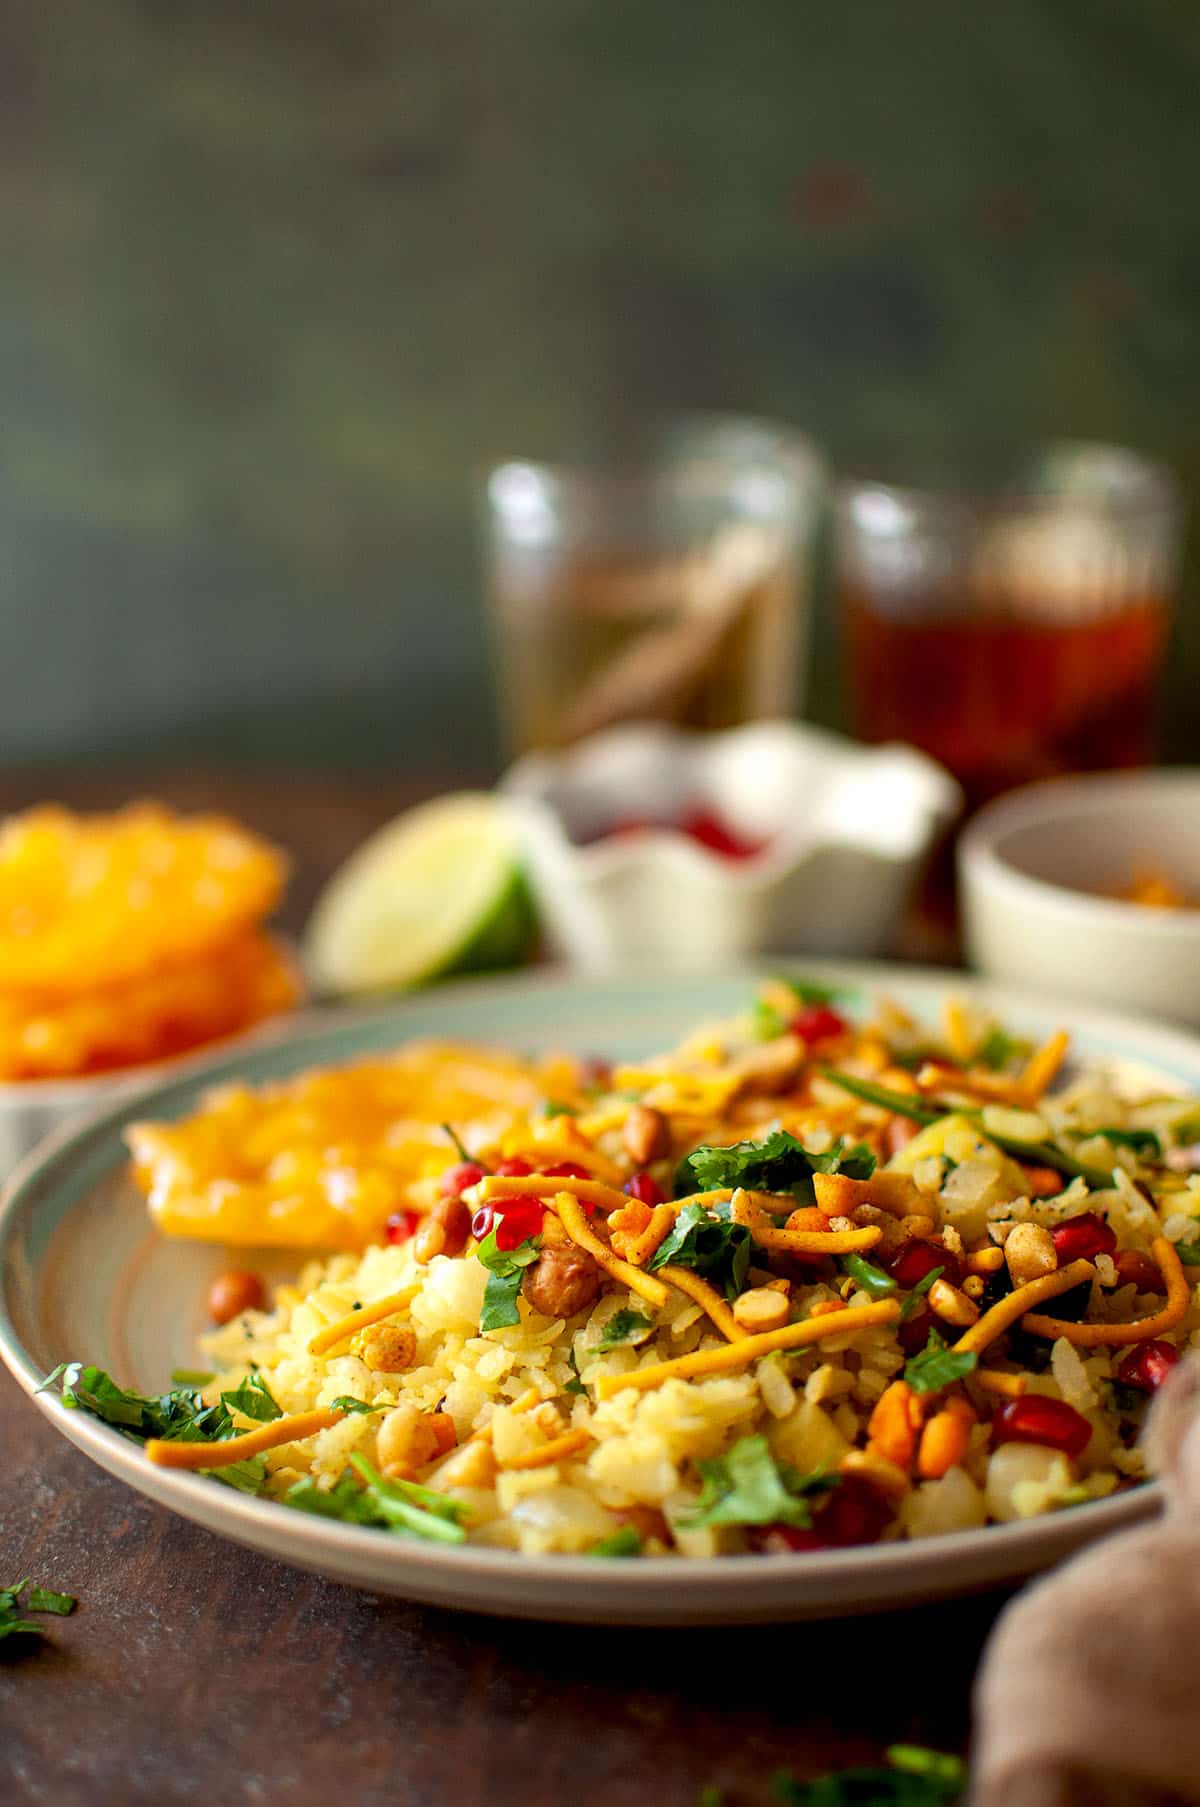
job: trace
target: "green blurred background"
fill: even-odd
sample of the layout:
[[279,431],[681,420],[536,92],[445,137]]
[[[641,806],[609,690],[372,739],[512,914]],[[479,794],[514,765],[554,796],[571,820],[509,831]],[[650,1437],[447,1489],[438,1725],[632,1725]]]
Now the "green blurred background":
[[[1191,0],[1015,0],[987,10],[948,0],[833,5],[787,0],[448,0],[444,3],[55,0],[0,12],[0,382],[0,545],[4,662],[0,762],[137,756],[328,769],[489,773],[498,763],[478,565],[476,498],[480,470],[510,453],[574,456],[645,418],[696,407],[756,412],[805,426],[844,464],[954,458],[974,444],[1061,434],[1118,438],[1172,462],[1193,510],[1200,488],[1195,372],[1200,330],[1200,250],[1193,188],[1200,169],[1200,14]],[[1185,600],[1170,681],[1167,752],[1189,758],[1200,631]],[[810,704],[817,720],[841,716],[832,625],[819,622]]]

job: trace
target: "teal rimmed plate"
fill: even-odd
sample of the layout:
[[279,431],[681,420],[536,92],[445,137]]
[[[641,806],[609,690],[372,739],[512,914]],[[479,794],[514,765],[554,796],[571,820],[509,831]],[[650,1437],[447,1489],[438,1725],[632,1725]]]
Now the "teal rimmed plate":
[[[635,1058],[669,1045],[702,1019],[731,1015],[745,1006],[756,975],[748,971],[715,978],[676,976],[586,982],[553,974],[439,988],[371,1013],[301,1019],[291,1033],[218,1059],[54,1135],[15,1170],[0,1200],[0,1355],[52,1424],[91,1458],[150,1498],[228,1538],[342,1582],[419,1601],[511,1616],[602,1623],[726,1623],[782,1620],[875,1610],[1013,1581],[1047,1566],[1093,1538],[1134,1522],[1157,1508],[1154,1486],[1043,1518],[917,1542],[792,1555],[731,1557],[700,1565],[679,1559],[600,1562],[590,1558],[530,1557],[483,1548],[442,1548],[299,1513],[190,1475],[155,1468],[119,1433],[35,1390],[47,1372],[62,1359],[93,1360],[139,1390],[160,1390],[174,1367],[193,1367],[207,1284],[230,1260],[217,1246],[168,1242],[150,1228],[142,1199],[127,1177],[122,1129],[134,1117],[184,1115],[211,1084],[236,1079],[255,1083],[375,1052],[420,1035],[472,1038],[529,1051],[544,1047]],[[1033,1036],[1068,1025],[1078,1050],[1150,1082],[1200,1094],[1200,1039],[1171,1029],[979,984],[959,974],[812,961],[803,970],[870,996],[882,991],[919,1015],[931,1016],[948,993],[982,995],[1014,1027]],[[275,1252],[255,1264],[277,1279],[298,1266]]]

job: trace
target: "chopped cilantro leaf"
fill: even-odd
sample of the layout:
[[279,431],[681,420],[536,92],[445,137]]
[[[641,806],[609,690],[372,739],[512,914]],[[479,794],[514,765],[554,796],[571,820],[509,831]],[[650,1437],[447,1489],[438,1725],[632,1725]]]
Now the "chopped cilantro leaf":
[[[88,1412],[137,1442],[152,1438],[193,1442],[219,1442],[237,1434],[232,1414],[225,1398],[209,1406],[195,1387],[174,1388],[158,1396],[142,1396],[119,1386],[106,1371],[91,1365],[64,1362],[47,1378],[42,1387],[58,1384],[64,1406]],[[213,1478],[242,1492],[260,1493],[267,1473],[264,1458],[257,1456],[211,1471]],[[257,1404],[261,1422],[279,1414],[267,1412],[267,1400],[275,1406],[264,1381],[256,1388],[257,1376],[248,1376],[229,1398],[244,1394]]]
[[540,1238],[528,1237],[512,1251],[501,1251],[496,1244],[496,1231],[492,1230],[477,1249],[477,1257],[488,1271],[479,1327],[484,1332],[519,1324],[520,1318],[517,1302],[522,1282],[523,1270],[539,1258]]
[[266,1423],[274,1421],[283,1415],[266,1382],[260,1374],[255,1373],[246,1377],[236,1390],[221,1393],[221,1402],[231,1411],[235,1410],[256,1421]]
[[586,1554],[599,1558],[628,1558],[640,1555],[642,1546],[640,1535],[632,1525],[626,1525],[593,1544]]
[[816,981],[802,976],[795,977],[775,975],[777,982],[787,987],[794,995],[801,1006],[828,1005],[838,1001],[843,1001],[852,995],[850,988]]
[[46,1628],[23,1615],[32,1613],[68,1616],[74,1609],[77,1601],[73,1596],[31,1585],[27,1578],[9,1587],[0,1588],[0,1640],[18,1633],[41,1635]]
[[321,1488],[310,1476],[294,1484],[285,1496],[284,1504],[302,1511],[355,1524],[375,1526],[444,1543],[462,1543],[466,1534],[461,1523],[465,1510],[461,1503],[416,1483],[399,1480],[385,1480],[364,1457],[356,1454],[331,1488]]
[[931,1329],[925,1350],[910,1359],[904,1369],[903,1377],[913,1391],[921,1394],[935,1392],[970,1373],[976,1368],[978,1357],[974,1351],[958,1351],[948,1348],[944,1340],[935,1329]]
[[1175,1250],[1182,1264],[1186,1266],[1200,1266],[1200,1242],[1174,1244]]
[[386,1405],[372,1405],[351,1396],[344,1395],[336,1397],[331,1403],[331,1408],[355,1415],[367,1415],[388,1410]]
[[721,1457],[697,1463],[702,1480],[702,1492],[695,1511],[677,1521],[684,1529],[725,1525],[761,1525],[781,1523],[804,1528],[811,1526],[811,1512],[806,1495],[829,1487],[830,1481],[821,1470],[804,1477],[777,1466],[764,1436],[755,1434],[743,1438]]
[[948,1807],[964,1798],[968,1777],[961,1759],[915,1746],[897,1746],[887,1750],[888,1766],[862,1766],[834,1772],[805,1783],[797,1780],[788,1772],[779,1772],[772,1780],[772,1795],[786,1807]]
[[638,1331],[653,1329],[652,1322],[642,1314],[629,1309],[620,1309],[610,1318],[604,1327],[598,1347],[598,1351],[607,1351],[631,1342]]
[[653,1270],[669,1264],[690,1268],[724,1290],[727,1299],[734,1299],[743,1288],[751,1257],[752,1239],[749,1228],[733,1221],[728,1214],[728,1206],[718,1206],[711,1215],[700,1203],[691,1203],[678,1213],[674,1227],[650,1259],[648,1267]]
[[847,1147],[841,1139],[829,1150],[818,1154],[805,1149],[798,1139],[785,1130],[773,1130],[760,1142],[747,1141],[727,1146],[702,1146],[692,1151],[679,1165],[675,1177],[675,1195],[739,1186],[750,1190],[784,1193],[809,1180],[814,1172],[843,1174],[852,1179],[868,1179],[876,1167],[875,1156],[863,1142]]
[[554,1099],[546,1099],[541,1104],[539,1114],[546,1119],[553,1119],[563,1116],[574,1116],[578,1114],[575,1107]]
[[567,1361],[572,1371],[572,1378],[565,1383],[563,1390],[569,1394],[587,1396],[585,1386],[581,1378],[575,1351],[573,1345],[568,1351]]

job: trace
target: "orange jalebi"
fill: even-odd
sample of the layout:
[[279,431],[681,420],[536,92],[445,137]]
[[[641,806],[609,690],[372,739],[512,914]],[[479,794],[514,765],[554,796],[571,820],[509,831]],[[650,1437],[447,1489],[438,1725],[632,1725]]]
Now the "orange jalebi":
[[137,803],[111,815],[78,816],[50,805],[11,818],[0,827],[0,993],[72,998],[196,961],[233,942],[273,911],[283,887],[287,865],[277,850],[227,818],[212,814],[182,818],[157,803]]

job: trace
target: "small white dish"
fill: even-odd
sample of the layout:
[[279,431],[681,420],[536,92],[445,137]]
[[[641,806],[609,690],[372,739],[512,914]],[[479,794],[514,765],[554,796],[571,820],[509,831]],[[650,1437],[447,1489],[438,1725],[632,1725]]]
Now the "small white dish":
[[[208,1062],[140,1100],[61,1131],[11,1177],[0,1200],[0,1357],[51,1423],[91,1458],[142,1494],[232,1540],[351,1585],[427,1603],[516,1617],[600,1624],[730,1624],[830,1617],[943,1598],[1024,1578],[1097,1537],[1128,1526],[1158,1510],[1159,1488],[1151,1484],[1060,1513],[910,1542],[793,1554],[732,1556],[706,1563],[665,1557],[618,1563],[560,1555],[526,1556],[472,1545],[451,1548],[313,1517],[196,1476],[150,1465],[137,1444],[38,1387],[57,1362],[79,1358],[105,1367],[125,1385],[156,1393],[174,1368],[194,1366],[207,1286],[224,1266],[251,1263],[273,1282],[294,1273],[303,1259],[165,1239],[151,1227],[142,1196],[130,1180],[122,1130],[136,1114],[175,1117],[192,1110],[210,1085],[231,1080],[258,1085],[316,1065],[355,1059],[425,1036],[531,1048],[542,1046],[635,1059],[678,1040],[701,1019],[728,1017],[746,1006],[756,975],[747,969],[703,978],[641,975],[587,981],[551,973],[436,988],[384,1009],[312,1016],[272,1042]],[[948,994],[972,996],[1024,1034],[1040,1036],[1068,1022],[1078,1054],[1145,1084],[1200,1091],[1200,1039],[1168,1029],[987,986],[961,975],[908,967],[813,963],[811,977],[855,991],[864,1000],[883,991],[920,1018],[934,1020]]]
[[[672,971],[707,968],[765,950],[870,956],[887,950],[912,887],[938,834],[954,820],[962,795],[951,777],[921,753],[900,744],[871,749],[808,726],[766,721],[722,734],[703,735],[655,724],[621,727],[588,738],[563,753],[530,753],[500,783],[516,810],[536,899],[554,951],[588,970],[603,971],[646,962]],[[624,835],[607,832],[631,816],[675,823],[692,806],[706,807],[738,835],[766,843],[752,858],[724,859],[675,829]]]
[[1163,874],[1189,896],[1200,900],[1200,770],[1165,770],[1097,775],[1050,781],[1020,789],[985,807],[963,832],[958,859],[966,946],[970,962],[995,981],[1042,989],[1200,1025],[1200,909],[1158,909],[1102,894],[1125,889],[1140,870]]

